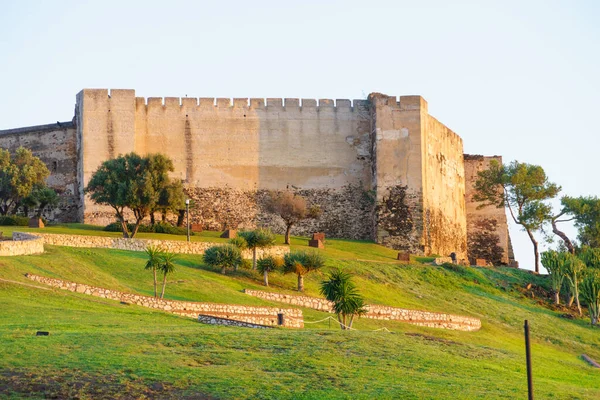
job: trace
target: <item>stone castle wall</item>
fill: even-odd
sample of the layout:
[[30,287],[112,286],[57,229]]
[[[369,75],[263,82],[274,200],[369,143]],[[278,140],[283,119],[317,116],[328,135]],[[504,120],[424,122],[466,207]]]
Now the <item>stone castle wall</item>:
[[[364,318],[401,321],[415,325],[437,328],[467,331],[475,331],[481,329],[481,321],[477,318],[441,313],[405,309],[379,305],[366,305],[367,311],[363,316]],[[323,299],[306,296],[300,296],[246,289],[243,291],[249,295],[261,298],[266,300],[280,302],[292,305],[314,309],[320,311],[333,313],[333,304],[327,300]]]
[[284,327],[295,328],[304,328],[302,311],[298,309],[285,309],[270,307],[262,307],[224,304],[195,302],[168,300],[122,292],[98,287],[30,274],[26,274],[28,279],[61,289],[127,303],[160,310],[188,317],[196,318],[200,315],[209,316],[267,326],[278,326],[278,314],[284,314]]
[[495,221],[500,232],[508,228],[496,209],[477,210],[469,206],[469,182],[465,183],[467,166],[463,160],[463,144],[461,138],[430,115],[427,103],[421,96],[390,96],[374,93],[366,100],[217,98],[140,98],[131,90],[84,89],[77,96],[74,124],[28,128],[0,132],[0,145],[12,149],[21,144],[33,148],[53,172],[48,183],[64,192],[61,206],[55,215],[57,221],[78,221],[103,225],[114,221],[114,211],[108,207],[94,205],[82,192],[93,173],[103,161],[130,152],[167,154],[174,162],[175,170],[171,177],[183,180],[187,195],[193,200],[190,211],[191,222],[212,230],[231,228],[247,229],[266,224],[280,234],[284,231],[283,220],[264,209],[269,190],[291,190],[307,198],[309,205],[317,205],[324,211],[320,219],[302,221],[293,228],[292,234],[305,235],[321,230],[329,237],[371,239],[390,247],[416,254],[436,254],[447,256],[454,251],[460,260],[467,258],[467,223],[485,215]]
[[[194,242],[167,240],[147,239],[136,239],[117,237],[108,237],[77,235],[57,234],[48,234],[36,232],[26,233],[14,232],[12,236],[18,240],[29,240],[30,237],[38,237],[43,239],[43,243],[51,245],[72,247],[95,248],[104,248],[134,251],[145,251],[148,246],[157,246],[168,252],[183,254],[204,254],[205,250],[213,246],[222,244],[223,243],[203,242]],[[270,255],[278,257],[282,257],[290,251],[288,246],[273,246],[263,249],[257,249],[257,257],[261,257],[264,255]],[[241,255],[248,260],[252,258],[252,250],[244,250]]]
[[54,208],[45,212],[44,216],[50,220],[58,220],[64,222],[76,222],[81,205],[77,172],[78,161],[76,131],[75,124],[71,122],[62,122],[62,123],[13,129],[0,131],[0,147],[13,152],[21,146],[30,149],[34,155],[38,157],[45,163],[51,174],[46,183],[60,194],[60,203]]
[[[464,155],[465,182],[465,204],[467,212],[467,235],[469,259],[473,266],[477,258],[483,259],[494,264],[510,264],[509,255],[510,240],[505,209],[491,205],[479,208],[482,204],[473,199],[475,192],[474,186],[478,176],[478,172],[489,168],[492,159],[502,164],[502,157],[498,156],[485,157],[480,155]],[[497,251],[493,252],[495,247]]]

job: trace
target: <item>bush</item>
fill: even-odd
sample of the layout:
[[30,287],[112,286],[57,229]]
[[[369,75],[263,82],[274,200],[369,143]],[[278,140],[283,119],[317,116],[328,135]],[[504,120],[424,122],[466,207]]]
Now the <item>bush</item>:
[[[186,235],[187,231],[185,227],[179,227],[173,226],[167,223],[160,222],[153,225],[140,225],[137,232],[152,233],[160,233],[178,235]],[[119,222],[113,222],[105,227],[103,230],[111,232],[122,232],[121,225]],[[133,231],[134,224],[128,224],[129,231]],[[193,235],[194,233],[190,231],[190,235]]]
[[6,215],[8,216],[0,216],[0,225],[5,226],[20,226],[27,227],[29,222],[29,218],[22,216],[11,215],[13,216]]

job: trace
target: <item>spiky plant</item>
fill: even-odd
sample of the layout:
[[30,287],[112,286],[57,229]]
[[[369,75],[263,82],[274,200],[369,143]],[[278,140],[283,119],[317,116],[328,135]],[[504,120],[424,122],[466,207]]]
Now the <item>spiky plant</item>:
[[273,272],[282,268],[284,262],[281,258],[272,256],[261,257],[257,262],[257,268],[259,272],[263,274],[264,282],[264,286],[269,286],[268,277],[269,272]]
[[154,281],[154,297],[157,298],[157,269],[159,268],[163,251],[159,246],[148,246],[145,251],[148,257],[148,259],[145,265],[145,270],[152,270]]
[[340,269],[337,269],[330,272],[327,280],[321,282],[320,292],[325,298],[333,303],[333,311],[337,316],[341,329],[351,329],[355,316],[359,316],[367,312],[363,298],[359,293],[352,279],[352,275]]
[[560,304],[560,291],[565,277],[567,257],[566,257],[564,252],[559,252],[552,250],[551,250],[541,253],[541,263],[550,275],[554,297],[555,304]]

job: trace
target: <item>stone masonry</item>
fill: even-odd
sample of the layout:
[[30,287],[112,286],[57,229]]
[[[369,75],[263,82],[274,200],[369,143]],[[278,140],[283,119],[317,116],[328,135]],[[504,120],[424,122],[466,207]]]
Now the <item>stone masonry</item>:
[[[465,331],[478,331],[481,327],[481,321],[476,318],[449,314],[407,309],[378,305],[367,305],[368,312],[362,317],[373,319],[402,321],[410,324],[429,327]],[[305,296],[300,296],[245,289],[245,293],[249,295],[271,301],[280,302],[297,306],[309,308],[329,313],[333,312],[332,303],[324,299]]]
[[[284,228],[281,219],[264,211],[264,203],[269,191],[291,190],[307,197],[309,205],[319,205],[324,212],[320,219],[303,221],[293,228],[293,234],[309,235],[315,231],[323,231],[330,237],[374,240],[389,247],[415,254],[447,256],[454,251],[460,260],[467,258],[467,243],[471,242],[467,225],[473,209],[469,208],[462,138],[429,114],[427,102],[420,96],[389,96],[373,92],[366,100],[274,98],[216,98],[136,97],[135,91],[127,89],[83,89],[76,97],[74,122],[0,131],[0,146],[13,150],[20,145],[31,148],[53,171],[48,183],[61,191],[63,198],[60,208],[49,215],[59,221],[77,221],[104,225],[114,220],[114,212],[107,207],[95,205],[84,194],[84,189],[93,173],[103,161],[130,152],[142,154],[162,152],[173,160],[175,169],[171,178],[182,180],[188,197],[192,198],[191,221],[208,229],[238,228],[244,229],[267,224],[280,234]],[[506,222],[489,208],[476,214],[496,218],[498,231],[505,231]]]
[[266,326],[278,326],[278,314],[282,313],[284,317],[284,327],[293,328],[304,328],[302,311],[298,309],[285,309],[269,307],[257,307],[236,305],[168,300],[122,292],[98,287],[30,274],[26,274],[28,279],[61,289],[122,302],[160,310],[197,319],[199,315],[208,316]]

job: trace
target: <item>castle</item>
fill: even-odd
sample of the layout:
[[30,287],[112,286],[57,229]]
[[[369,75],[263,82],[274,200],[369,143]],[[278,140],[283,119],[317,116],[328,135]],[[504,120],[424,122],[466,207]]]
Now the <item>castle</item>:
[[453,252],[463,259],[482,246],[500,246],[503,263],[509,263],[510,241],[504,210],[493,207],[478,208],[472,197],[477,172],[487,167],[492,157],[464,155],[462,139],[428,113],[428,104],[421,96],[390,96],[374,93],[365,100],[347,100],[279,98],[258,99],[236,98],[140,98],[131,90],[84,89],[77,94],[74,119],[69,122],[0,131],[0,146],[12,150],[20,146],[29,148],[48,165],[51,173],[47,183],[61,193],[61,205],[48,216],[58,221],[106,224],[115,219],[110,208],[95,205],[84,194],[84,188],[95,170],[103,161],[124,153],[164,153],[174,161],[174,177],[182,180],[187,194],[193,200],[190,215],[191,222],[216,230],[228,227],[248,228],[265,224],[281,231],[283,222],[263,209],[269,190],[292,190],[303,195],[311,205],[319,205],[324,212],[320,219],[303,221],[294,230],[294,235],[323,231],[330,237],[374,240],[387,246],[417,254],[437,254],[446,256]]

